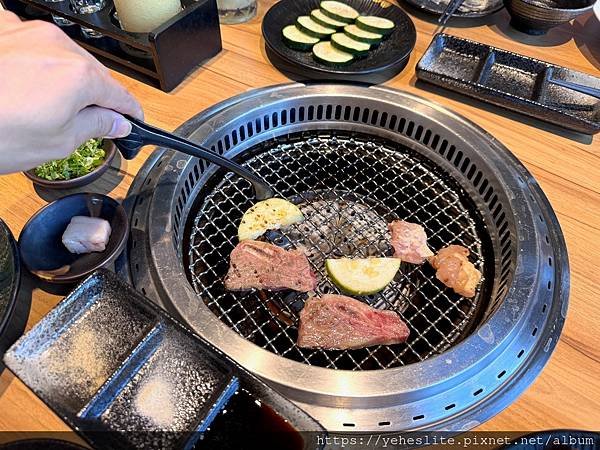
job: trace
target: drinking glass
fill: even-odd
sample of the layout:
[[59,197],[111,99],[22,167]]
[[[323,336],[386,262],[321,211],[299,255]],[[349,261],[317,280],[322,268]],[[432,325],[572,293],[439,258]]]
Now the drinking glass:
[[75,23],[63,17],[53,14],[52,13],[52,18],[55,24],[59,26],[60,27],[66,27],[70,26],[75,25]]
[[181,0],[114,0],[115,7],[119,22],[123,30],[131,32],[139,32],[143,33],[152,31],[160,25],[179,13],[182,9]]
[[[147,33],[155,29],[179,13],[182,9],[181,0],[114,0],[115,12],[115,16],[123,30],[134,33]],[[152,55],[149,53],[131,46],[121,41],[119,44],[123,51],[132,56],[144,59],[151,59]]]
[[245,22],[249,20],[255,16],[257,11],[257,0],[217,0],[217,5],[220,21],[223,24],[235,24]]
[[[55,24],[59,26],[60,27],[65,27],[75,25],[74,22],[60,16],[52,14],[52,18]],[[46,2],[53,3],[57,3],[65,0],[43,0]]]
[[[106,0],[70,0],[71,5],[74,11],[79,14],[92,14],[98,12],[106,6]],[[82,26],[81,29],[84,36],[88,38],[99,38],[104,36],[101,33],[95,30]]]

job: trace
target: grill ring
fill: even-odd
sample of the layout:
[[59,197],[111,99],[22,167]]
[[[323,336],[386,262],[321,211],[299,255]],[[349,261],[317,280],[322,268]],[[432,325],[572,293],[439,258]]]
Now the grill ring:
[[[479,329],[447,352],[417,364],[377,371],[351,372],[312,367],[278,357],[245,341],[212,314],[184,281],[185,272],[181,263],[182,236],[196,194],[213,170],[172,152],[158,151],[132,186],[132,225],[128,264],[122,264],[121,271],[129,274],[137,288],[182,318],[188,325],[298,403],[330,430],[363,431],[413,430],[427,428],[458,430],[471,428],[506,407],[537,375],[556,344],[566,313],[569,282],[567,254],[557,220],[539,186],[522,165],[496,140],[463,118],[421,98],[389,89],[331,85],[304,86],[295,84],[257,90],[217,106],[196,117],[181,132],[232,157],[265,140],[292,133],[319,129],[354,130],[392,140],[426,151],[448,167],[448,173],[463,173],[457,181],[474,194],[478,208],[501,204],[502,213],[493,217],[501,248],[500,269],[509,275],[498,289],[499,301]],[[269,126],[249,133],[247,124],[257,118]],[[302,104],[306,107],[304,120],[298,115]],[[290,112],[295,107],[297,115],[293,121]]]

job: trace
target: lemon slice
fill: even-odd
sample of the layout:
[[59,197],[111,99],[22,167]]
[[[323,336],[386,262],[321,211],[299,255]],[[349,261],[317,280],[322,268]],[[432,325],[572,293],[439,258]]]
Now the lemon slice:
[[251,239],[256,239],[269,230],[279,229],[304,220],[304,216],[298,207],[292,203],[286,200],[278,198],[273,198],[259,202],[246,211],[243,216],[238,231],[238,237],[240,241]]
[[325,264],[327,272],[332,281],[342,290],[347,293],[357,295],[368,295],[376,293],[384,289],[394,278],[399,269],[401,261],[397,258],[375,258],[359,259],[341,258],[339,259],[327,259]]

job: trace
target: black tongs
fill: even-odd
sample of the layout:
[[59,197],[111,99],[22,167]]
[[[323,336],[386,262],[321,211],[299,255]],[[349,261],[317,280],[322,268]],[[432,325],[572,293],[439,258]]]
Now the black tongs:
[[449,20],[456,12],[460,7],[463,4],[464,0],[449,0],[448,4],[443,12],[438,19],[438,25],[434,31],[433,36],[444,32],[446,25]]
[[271,187],[261,179],[245,168],[234,162],[207,149],[159,128],[156,128],[129,116],[124,116],[132,124],[132,131],[127,137],[123,138],[114,139],[115,144],[125,159],[130,160],[135,158],[143,146],[150,145],[156,145],[165,147],[182,152],[195,157],[207,160],[217,165],[225,168],[248,180],[253,186],[257,200],[264,200],[273,197],[274,193]]

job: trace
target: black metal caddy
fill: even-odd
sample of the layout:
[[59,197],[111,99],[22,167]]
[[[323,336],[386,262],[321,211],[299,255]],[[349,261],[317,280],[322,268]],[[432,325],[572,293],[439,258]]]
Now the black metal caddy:
[[[115,9],[112,0],[108,0],[105,8],[93,14],[78,14],[73,11],[68,0],[56,2],[47,2],[43,0],[0,0],[4,7],[25,19],[36,19],[52,21],[51,15],[62,17],[76,24],[62,28],[69,36],[93,54],[107,66],[159,88],[164,91],[171,91],[195,68],[204,61],[220,52],[222,45],[216,0],[182,0],[183,8],[181,12],[149,33],[133,33],[124,31],[115,17]],[[103,38],[86,38],[81,31],[81,26],[102,32]],[[133,56],[131,51],[123,50],[127,46],[136,50],[141,56]]]

